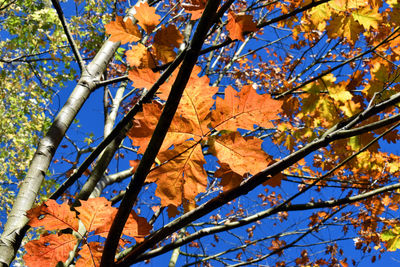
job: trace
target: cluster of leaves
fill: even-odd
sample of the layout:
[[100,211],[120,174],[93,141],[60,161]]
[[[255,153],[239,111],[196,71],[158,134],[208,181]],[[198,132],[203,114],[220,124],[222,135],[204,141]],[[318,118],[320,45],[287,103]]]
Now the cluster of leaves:
[[[199,210],[202,204],[217,203],[213,215],[204,223],[211,228],[196,229],[200,224],[192,225],[194,230],[181,229],[179,240],[162,225],[145,240],[151,229],[150,224],[132,211],[122,235],[136,239],[137,258],[149,258],[178,244],[186,244],[196,252],[200,251],[200,241],[195,239],[253,223],[246,231],[244,243],[224,252],[234,256],[228,259],[242,265],[254,263],[275,255],[276,267],[294,263],[298,265],[347,265],[350,260],[333,240],[327,246],[316,237],[315,246],[325,246],[325,256],[313,256],[309,247],[287,261],[282,258],[287,250],[315,231],[322,231],[328,226],[340,228],[345,236],[352,227],[356,248],[369,253],[374,247],[378,253],[399,248],[399,220],[387,211],[397,212],[399,206],[397,193],[400,156],[384,151],[384,143],[397,143],[400,138],[394,127],[399,109],[394,103],[371,115],[375,107],[400,93],[398,65],[400,59],[398,18],[400,4],[395,0],[385,2],[372,0],[261,1],[224,1],[222,5],[234,4],[217,19],[205,41],[208,47],[193,70],[165,138],[145,182],[156,184],[155,199],[148,187],[142,187],[145,197],[136,203],[138,209],[157,206],[153,216],[155,221],[166,206],[169,218],[183,216],[169,223],[176,226],[181,218]],[[157,8],[141,0],[127,18],[106,14],[104,7],[97,7],[91,2],[87,4],[88,20],[75,21],[76,25],[87,25],[89,32],[81,33],[76,26],[79,43],[86,46],[85,53],[92,56],[100,46],[103,36],[96,28],[100,22],[115,18],[104,26],[111,42],[120,42],[126,48],[120,48],[105,77],[126,74],[123,79],[130,79],[136,98],[124,107],[134,109],[140,94],[144,95],[165,75],[163,71],[176,62],[178,56],[186,52],[192,29],[205,10],[207,0],[161,2]],[[90,198],[72,211],[68,205],[50,201],[28,212],[31,227],[44,226],[45,230],[58,232],[42,234],[39,240],[29,242],[25,247],[27,253],[24,259],[29,265],[44,261],[53,265],[60,261],[74,262],[78,265],[99,266],[103,247],[100,241],[107,237],[117,209],[103,198]],[[162,114],[166,109],[168,97],[181,69],[177,68],[160,87],[152,101],[144,104],[135,116],[127,133],[131,146],[121,143],[125,151],[134,151],[135,160],[129,157],[131,169],[119,181],[135,173],[148,146]],[[256,180],[265,186],[254,200],[228,202],[230,194],[242,195],[255,187],[246,183]],[[187,257],[206,258],[192,264],[220,258],[213,249],[221,238],[215,234],[211,244],[211,256],[207,257],[204,247],[198,254],[187,252]],[[281,225],[275,234],[262,232],[260,220],[275,214],[273,225]],[[290,211],[314,209],[318,205],[325,210],[305,212],[301,223]],[[254,248],[252,256],[246,255],[252,245],[264,242],[269,254]],[[263,171],[279,164],[283,167],[262,180]],[[105,88],[105,110],[114,105],[117,98],[108,100],[109,90]],[[301,195],[305,204],[292,204],[294,199]],[[94,180],[99,161],[85,186]],[[280,148],[279,153],[266,150],[266,145]],[[112,180],[104,167],[99,176]],[[345,137],[330,140],[334,131]],[[120,239],[120,248],[127,248],[126,239]],[[165,246],[159,241],[168,239],[172,242]],[[141,246],[152,250],[144,255]],[[341,200],[336,204],[324,197]],[[126,157],[121,153],[115,157],[119,160]],[[229,204],[219,210],[218,203]],[[276,31],[277,40],[269,40]],[[251,47],[246,53],[242,53],[246,45]],[[358,133],[348,133],[357,126]],[[75,176],[73,169],[66,176]],[[46,257],[50,252],[58,257]],[[266,212],[259,207],[269,206]],[[42,10],[34,15],[40,18]],[[390,123],[381,123],[390,118]],[[290,33],[282,37],[281,32]],[[123,192],[115,198],[122,198]]]
[[[69,257],[71,250],[75,253],[72,258],[79,256],[75,266],[98,266],[102,255],[103,247],[100,242],[96,241],[101,237],[107,237],[109,229],[117,211],[117,208],[112,207],[110,202],[103,198],[97,198],[85,201],[81,200],[81,206],[75,207],[72,211],[70,206],[66,203],[60,204],[53,200],[49,200],[37,207],[30,210],[27,215],[30,227],[43,227],[44,232],[40,236],[38,240],[28,242],[25,246],[26,253],[23,258],[25,262],[28,266],[39,266],[45,264],[49,266],[56,266],[58,262],[65,262]],[[123,234],[128,238],[133,238],[138,242],[142,241],[152,228],[144,218],[140,217],[133,211],[132,211],[124,228]],[[122,247],[131,242],[130,239],[120,241]],[[75,234],[67,233],[72,231]]]

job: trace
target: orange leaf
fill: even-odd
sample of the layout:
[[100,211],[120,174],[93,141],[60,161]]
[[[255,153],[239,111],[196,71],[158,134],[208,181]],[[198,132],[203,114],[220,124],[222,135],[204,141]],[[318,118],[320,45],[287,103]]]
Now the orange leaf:
[[147,182],[153,182],[157,183],[156,196],[161,197],[161,206],[167,206],[172,205],[176,207],[186,202],[190,203],[187,207],[193,207],[194,200],[197,195],[206,190],[207,182],[207,175],[203,167],[206,162],[203,156],[201,146],[194,141],[187,141],[182,144],[177,146],[172,150],[167,150],[159,154],[158,159],[165,164],[163,164],[152,171],[147,178]]
[[182,5],[186,12],[191,14],[191,20],[196,20],[200,18],[205,8],[207,1],[208,0],[188,0],[189,3],[183,3]]
[[218,163],[221,167],[215,172],[214,176],[220,178],[221,178],[221,180],[220,185],[223,186],[223,191],[227,191],[236,187],[240,185],[240,184],[243,180],[243,176],[233,172],[227,163],[223,163],[219,162]]
[[[162,111],[162,105],[155,101],[152,104],[143,104],[143,111],[139,113],[135,116],[134,124],[132,128],[128,131],[128,137],[132,139],[132,146],[140,146],[137,153],[143,154],[146,149],[157,123]],[[171,125],[160,151],[164,151],[174,144],[183,142],[188,139],[194,137],[193,129],[186,119],[179,117],[175,117]]]
[[242,176],[248,173],[255,174],[266,168],[271,159],[272,158],[261,149],[262,140],[254,137],[242,137],[238,131],[220,136],[216,136],[209,139],[210,152],[218,158],[221,163],[228,164],[232,171]]
[[176,54],[173,50],[174,48],[178,48],[183,41],[183,36],[178,30],[175,25],[170,24],[167,28],[163,25],[161,26],[161,30],[157,32],[154,38],[154,47],[158,58],[165,63],[172,62],[175,58]]
[[160,76],[160,74],[152,71],[150,68],[146,68],[138,70],[139,69],[134,68],[129,71],[128,79],[129,78],[132,82],[133,80],[133,86],[137,88],[145,88],[150,89]]
[[[145,236],[149,234],[152,227],[143,217],[139,217],[134,211],[131,211],[122,233],[124,235],[132,237],[138,242],[141,242]],[[115,210],[110,210],[108,223],[103,224],[101,227],[97,228],[95,233],[103,237],[107,238],[112,222],[117,212],[117,208],[112,208]],[[120,239],[120,245],[123,246],[124,242]]]
[[129,62],[130,66],[140,68],[148,68],[152,69],[156,67],[156,63],[152,55],[143,44],[139,43],[137,44],[138,45],[132,46],[131,50],[127,51],[126,53],[127,61]]
[[148,223],[146,219],[142,217],[140,217],[132,210],[130,214],[123,230],[122,234],[128,236],[133,237],[138,243],[143,241],[145,236],[147,236],[150,232],[152,228],[152,226]]
[[58,262],[63,262],[67,260],[69,256],[69,253],[74,247],[77,243],[77,239],[73,235],[69,234],[53,234],[49,235],[42,235],[39,240],[35,240],[28,242],[25,246],[26,254],[22,257],[27,266],[34,267],[52,266],[56,266]]
[[[281,180],[285,178],[285,174],[284,176],[280,171],[279,173],[271,177],[271,175],[268,179],[268,180],[263,183],[264,186],[266,186],[268,185],[272,187],[280,186],[281,184]],[[271,165],[277,162],[276,160],[272,160],[268,165]]]
[[103,225],[109,223],[110,219],[110,214],[112,214],[116,208],[112,207],[109,201],[103,197],[96,198],[92,198],[85,201],[80,199],[81,205],[75,209],[80,213],[78,216],[80,220],[81,220],[85,227],[88,232],[94,231],[99,228],[103,227]]
[[128,18],[125,22],[121,16],[116,16],[116,20],[112,21],[105,25],[106,31],[107,34],[111,34],[110,41],[115,42],[121,42],[121,44],[125,44],[129,42],[138,42],[141,38],[141,34],[137,26],[138,25],[133,24],[131,20],[131,19]]
[[[178,116],[188,119],[193,129],[193,139],[198,140],[195,136],[204,136],[208,132],[209,116],[210,110],[214,104],[213,96],[218,92],[218,88],[209,86],[210,79],[206,76],[199,77],[198,75],[201,71],[201,67],[195,66],[181,100],[178,108],[177,115]],[[159,96],[161,99],[166,100],[170,91],[168,86],[160,89],[161,93]]]
[[229,31],[229,35],[232,40],[238,39],[239,40],[244,41],[244,34],[250,32],[254,32],[258,30],[257,25],[256,23],[252,21],[253,16],[251,15],[236,15],[231,10],[228,14],[228,22],[226,26],[227,30]]
[[74,211],[71,211],[69,206],[66,202],[60,205],[54,200],[50,199],[44,203],[40,206],[32,209],[27,212],[27,216],[30,220],[28,224],[32,227],[37,227],[44,226],[45,229],[50,231],[55,230],[60,230],[70,228],[76,231],[78,230],[78,220]]
[[135,9],[137,13],[133,16],[139,21],[138,23],[146,32],[147,33],[151,33],[155,27],[159,24],[159,21],[161,17],[155,13],[156,9],[153,7],[151,7],[146,3],[141,2]]
[[278,113],[281,112],[282,101],[274,100],[267,94],[259,95],[251,85],[247,85],[242,87],[240,92],[235,91],[230,85],[225,90],[225,99],[217,98],[216,103],[216,109],[212,113],[212,121],[211,126],[219,130],[228,130],[235,131],[239,128],[246,129],[253,129],[254,124],[267,128],[274,127],[270,120],[279,119]]
[[104,248],[102,244],[98,242],[91,242],[89,243],[84,245],[80,251],[79,250],[79,255],[81,256],[76,263],[76,267],[95,267],[100,266],[101,258],[103,251]]

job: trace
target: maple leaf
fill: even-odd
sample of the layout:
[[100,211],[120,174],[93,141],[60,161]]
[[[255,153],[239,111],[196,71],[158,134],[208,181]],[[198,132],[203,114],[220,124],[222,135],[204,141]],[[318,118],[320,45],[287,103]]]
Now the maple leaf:
[[155,13],[156,9],[154,7],[150,7],[148,3],[144,2],[146,3],[140,2],[139,6],[135,7],[136,13],[134,16],[139,22],[138,23],[148,34],[152,32],[155,27],[159,24],[159,21],[161,17]]
[[80,199],[81,206],[75,208],[79,213],[78,217],[82,222],[88,232],[94,231],[102,227],[110,221],[110,210],[114,211],[116,209],[111,206],[111,203],[109,201],[103,197],[96,198],[92,198],[85,201]]
[[355,21],[353,17],[341,16],[333,16],[333,18],[330,22],[330,24],[326,27],[327,33],[330,38],[345,37],[350,44],[354,44],[358,39],[359,35],[362,31],[363,29],[360,24],[356,21]]
[[259,95],[251,85],[247,85],[242,87],[240,92],[235,91],[230,85],[225,90],[225,99],[217,98],[216,103],[216,108],[212,111],[211,120],[212,118],[211,126],[219,130],[223,129],[228,130],[235,131],[239,128],[246,129],[252,129],[255,124],[266,128],[273,127],[271,120],[277,119],[279,118],[278,114],[281,110],[282,101],[274,100],[267,94]]
[[101,258],[103,251],[104,247],[103,246],[100,242],[91,242],[86,244],[85,244],[79,252],[80,257],[76,263],[76,267],[83,267],[90,266],[95,267],[100,266]]
[[[281,184],[282,179],[286,178],[285,177],[280,171],[279,173],[273,176],[268,178],[269,179],[262,184],[265,186],[267,186],[268,185],[272,187],[280,186]],[[273,164],[277,162],[276,160],[271,160],[268,165],[268,166]]]
[[126,52],[126,54],[127,60],[130,65],[130,66],[140,68],[148,68],[152,69],[156,67],[156,63],[153,57],[153,56],[143,44],[139,43],[136,45],[131,47],[131,49]]
[[30,219],[28,223],[31,227],[39,227],[44,226],[44,230],[45,229],[49,231],[56,230],[60,230],[70,228],[76,231],[78,230],[78,220],[75,212],[70,210],[70,207],[67,203],[59,204],[54,200],[51,199],[42,204],[42,205],[32,209],[27,212],[27,217]]
[[128,78],[133,82],[133,86],[137,88],[145,88],[150,89],[160,76],[160,74],[152,71],[150,68],[146,68],[138,70],[139,69],[134,68],[129,71]]
[[229,31],[229,35],[232,40],[238,39],[239,40],[244,41],[244,34],[250,32],[254,32],[258,30],[257,25],[256,23],[252,21],[253,16],[251,15],[238,15],[234,14],[231,10],[228,14],[228,22],[226,26],[227,30]]
[[25,246],[26,254],[22,257],[27,266],[34,267],[52,266],[56,266],[59,262],[63,262],[67,260],[69,256],[69,252],[74,248],[77,243],[77,239],[73,235],[69,234],[53,234],[49,235],[41,235],[40,240],[35,240],[28,242]]
[[[129,130],[127,134],[129,138],[131,138],[133,146],[139,146],[138,153],[143,154],[146,149],[151,137],[154,130],[161,115],[162,111],[162,105],[158,102],[154,101],[150,104],[143,104],[143,111],[137,114],[133,122],[133,127]],[[193,129],[190,124],[185,118],[177,116],[172,122],[166,137],[160,149],[162,151],[167,149],[174,144],[181,143],[190,138],[194,137]]]
[[[198,77],[201,68],[196,67],[191,76],[188,85],[184,92],[176,114],[172,122],[169,130],[160,151],[167,149],[172,145],[181,143],[189,139],[193,139],[197,142],[204,137],[209,132],[208,125],[210,121],[209,114],[211,107],[215,104],[212,98],[218,90],[218,87],[209,87],[209,80],[208,76]],[[137,114],[135,118],[133,126],[127,134],[132,140],[132,146],[140,146],[138,153],[144,153],[147,145],[155,128],[162,111],[162,105],[156,101],[151,104],[147,104],[143,105],[143,112]],[[162,100],[166,100],[170,91],[170,87],[164,85],[160,90],[161,93],[158,95]]]
[[200,192],[205,192],[207,184],[207,175],[203,167],[206,162],[204,158],[200,144],[194,141],[187,141],[182,144],[175,146],[175,148],[171,150],[167,150],[159,153],[158,158],[162,164],[154,169],[148,176],[146,181],[157,183],[156,196],[160,197],[162,206],[167,206],[172,205],[176,207],[182,204],[189,204],[185,207],[189,209],[193,208],[194,199]]
[[215,177],[221,178],[221,180],[220,185],[223,186],[223,191],[227,191],[232,189],[240,185],[243,180],[243,176],[238,174],[233,171],[232,170],[227,163],[223,163],[218,161],[218,163],[220,167],[214,174]]
[[255,137],[244,137],[238,132],[233,132],[219,136],[213,136],[209,138],[209,142],[210,152],[218,158],[221,163],[228,164],[232,171],[242,176],[249,173],[251,174],[255,174],[264,169],[265,169],[272,158],[261,149],[262,140]]
[[161,26],[161,30],[156,33],[154,39],[154,43],[153,45],[155,49],[158,58],[165,63],[169,63],[175,59],[176,54],[173,50],[174,48],[178,48],[183,41],[183,36],[178,30],[175,25],[170,24],[167,28],[163,25]]
[[[124,227],[122,234],[134,238],[136,242],[140,242],[149,234],[152,227],[146,220],[145,218],[139,216],[132,210]],[[110,202],[106,199],[105,201],[101,200],[100,203],[108,203],[102,207],[101,212],[98,212],[99,218],[94,218],[92,222],[98,222],[94,224],[97,226],[94,233],[101,236],[107,238],[110,229],[113,221],[117,212],[117,208],[112,207]],[[124,246],[125,242],[122,240],[120,240],[120,245]],[[107,212],[108,216],[104,217]],[[103,220],[103,224],[99,221]]]
[[136,24],[133,24],[131,20],[131,19],[128,18],[125,22],[121,16],[116,16],[116,20],[112,21],[105,25],[106,31],[107,34],[111,34],[110,41],[115,42],[121,42],[121,44],[125,44],[129,42],[138,42],[141,38],[141,34]]
[[205,8],[207,1],[208,0],[188,0],[187,3],[183,3],[181,4],[185,11],[186,12],[191,14],[191,20],[196,20],[200,18]]
[[378,6],[372,9],[369,7],[361,9],[351,13],[354,19],[360,23],[364,28],[364,29],[369,30],[372,28],[378,29],[378,22],[382,20],[382,16],[379,12],[379,8]]
[[149,234],[152,229],[152,226],[148,223],[146,219],[137,215],[135,211],[132,210],[129,215],[129,216],[122,233],[123,234],[127,236],[133,237],[136,241],[138,243],[143,241],[145,237]]

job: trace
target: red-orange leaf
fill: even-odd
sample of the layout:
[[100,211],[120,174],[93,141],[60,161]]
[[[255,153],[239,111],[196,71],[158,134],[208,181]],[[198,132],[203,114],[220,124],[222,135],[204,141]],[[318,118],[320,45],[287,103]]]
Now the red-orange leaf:
[[76,263],[75,267],[96,267],[100,266],[101,258],[103,251],[104,248],[102,244],[98,242],[91,242],[89,243],[84,245],[80,251],[79,250],[79,255],[81,256]]
[[242,87],[240,92],[235,91],[230,85],[225,90],[225,99],[217,98],[216,103],[216,109],[212,113],[212,126],[218,130],[228,130],[235,131],[239,128],[246,129],[253,129],[254,124],[268,128],[274,126],[270,121],[279,118],[278,114],[281,110],[282,101],[274,100],[267,94],[259,95],[251,85],[247,85]]
[[210,152],[218,158],[221,163],[228,164],[232,171],[242,176],[248,173],[255,174],[266,168],[271,159],[272,158],[261,149],[262,140],[254,137],[242,137],[239,132],[233,132],[231,133],[220,136],[213,137],[209,139]]
[[53,234],[49,235],[42,235],[39,240],[35,240],[28,242],[25,246],[26,254],[22,257],[27,266],[34,267],[52,266],[56,266],[59,261],[63,262],[67,260],[69,256],[69,252],[73,249],[77,242],[77,239],[73,235],[69,234]]
[[194,198],[200,193],[205,191],[207,184],[207,175],[202,165],[206,164],[200,145],[194,141],[187,141],[171,150],[167,150],[159,154],[158,158],[163,164],[153,170],[147,178],[147,182],[156,182],[157,184],[156,195],[161,198],[161,202],[162,206],[172,205],[176,207],[184,203],[187,209],[190,209],[194,207]]
[[50,231],[55,230],[60,230],[70,228],[76,231],[78,230],[78,220],[74,211],[71,211],[69,206],[66,202],[60,205],[54,200],[50,199],[44,203],[40,206],[32,209],[27,212],[27,216],[30,220],[28,224],[32,227],[37,227],[44,226],[45,229]]
[[200,18],[205,8],[207,1],[208,0],[188,0],[187,3],[183,3],[182,5],[187,13],[189,13],[193,16],[191,16],[191,20],[196,20]]
[[147,33],[151,33],[155,27],[159,24],[159,21],[161,17],[155,13],[156,9],[154,7],[150,7],[148,3],[144,3],[142,2],[138,5],[140,6],[135,7],[136,13],[134,16],[139,22],[138,23]]
[[[140,242],[149,234],[152,227],[146,220],[145,218],[139,216],[132,210],[129,216],[122,233],[124,235],[132,237],[138,242]],[[108,223],[103,224],[101,227],[97,228],[95,233],[103,237],[107,237],[113,220],[117,212],[116,208],[111,207],[109,210],[109,218]],[[120,239],[120,245],[123,246],[124,242]]]
[[[132,139],[132,146],[140,146],[137,153],[143,154],[146,149],[157,123],[162,111],[162,105],[159,103],[154,101],[153,103],[143,105],[143,112],[140,112],[135,118],[133,127],[128,131],[128,137]],[[167,149],[174,144],[181,143],[190,138],[196,137],[192,127],[189,122],[185,118],[181,117],[175,117],[171,125],[166,137],[160,150],[163,151]]]
[[80,199],[81,206],[75,208],[79,213],[78,217],[82,222],[88,232],[94,231],[101,227],[105,224],[109,223],[110,219],[110,214],[117,208],[112,207],[109,201],[103,197],[99,197],[97,198],[93,198],[86,201]]
[[134,68],[129,71],[128,79],[129,78],[132,82],[133,80],[133,86],[137,88],[145,88],[150,89],[151,87],[160,76],[160,74],[158,73],[153,72],[150,68],[138,69]]
[[123,235],[129,236],[134,238],[138,243],[143,241],[145,237],[149,234],[152,228],[152,226],[148,223],[146,219],[142,217],[140,217],[132,210],[130,214],[123,230]]
[[258,30],[257,25],[256,23],[252,21],[253,16],[251,15],[238,15],[234,14],[231,10],[228,14],[228,22],[226,26],[227,30],[229,31],[229,35],[232,40],[238,39],[239,40],[244,41],[244,33],[253,32],[254,32]]
[[110,41],[117,42],[121,42],[121,44],[124,44],[130,42],[136,42],[140,40],[141,38],[141,34],[137,26],[138,25],[133,24],[131,20],[129,19],[128,18],[125,22],[122,17],[118,16],[116,16],[116,20],[112,21],[105,25],[106,31],[107,34],[111,34]]

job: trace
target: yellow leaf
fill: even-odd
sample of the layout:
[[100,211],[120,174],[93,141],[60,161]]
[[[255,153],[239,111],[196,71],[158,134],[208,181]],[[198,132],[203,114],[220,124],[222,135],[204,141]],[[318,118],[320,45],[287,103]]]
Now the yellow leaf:
[[369,30],[372,28],[378,29],[378,22],[382,20],[382,17],[380,13],[379,15],[378,7],[377,7],[373,9],[367,8],[362,9],[351,13],[354,19],[360,23],[364,28],[364,29]]

